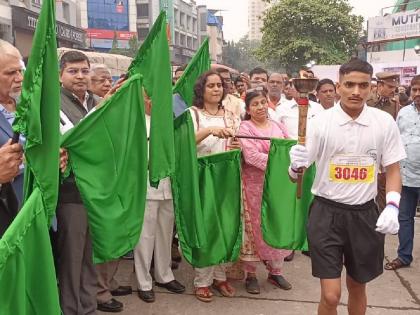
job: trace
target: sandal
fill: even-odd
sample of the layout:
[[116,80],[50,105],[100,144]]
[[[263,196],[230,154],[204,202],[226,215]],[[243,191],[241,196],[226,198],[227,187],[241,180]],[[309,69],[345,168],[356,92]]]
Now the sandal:
[[389,262],[388,262],[384,265],[384,269],[387,270],[396,270],[401,268],[408,267],[411,265],[409,264],[405,264],[398,258],[397,258],[393,260]]
[[195,289],[195,297],[199,300],[207,303],[212,301],[213,294],[209,288],[210,287],[198,287],[196,288]]
[[215,280],[213,283],[213,288],[217,290],[222,296],[227,297],[233,297],[235,294],[235,289],[226,281],[219,281]]

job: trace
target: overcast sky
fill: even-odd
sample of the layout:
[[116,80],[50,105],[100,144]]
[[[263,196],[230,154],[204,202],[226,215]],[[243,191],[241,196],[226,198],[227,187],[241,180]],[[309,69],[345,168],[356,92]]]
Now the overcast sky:
[[[221,9],[224,17],[224,35],[226,40],[234,40],[236,41],[246,34],[248,30],[247,20],[248,16],[248,0],[197,0],[197,5],[207,5],[208,8],[213,9]],[[379,15],[380,9],[384,7],[395,5],[396,0],[348,0],[354,9],[354,13],[361,15],[366,19],[373,16]]]

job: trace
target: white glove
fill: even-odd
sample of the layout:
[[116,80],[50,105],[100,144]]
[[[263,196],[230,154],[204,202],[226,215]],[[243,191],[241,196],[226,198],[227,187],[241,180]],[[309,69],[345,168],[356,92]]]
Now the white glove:
[[296,170],[302,167],[309,167],[309,155],[307,150],[305,146],[297,144],[292,147],[289,153],[291,162],[291,168]]
[[385,234],[394,234],[398,233],[399,229],[399,221],[398,219],[399,209],[395,206],[391,204],[388,204],[380,215],[377,221],[376,226],[377,226],[376,231]]

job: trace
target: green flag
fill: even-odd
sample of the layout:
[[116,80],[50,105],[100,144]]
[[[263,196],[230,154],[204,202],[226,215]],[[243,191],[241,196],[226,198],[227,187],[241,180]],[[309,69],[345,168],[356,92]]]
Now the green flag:
[[29,197],[35,187],[40,187],[48,222],[55,213],[58,195],[59,175],[59,130],[60,92],[56,38],[55,0],[46,0],[43,4],[40,16],[38,20],[28,65],[24,77],[21,100],[17,107],[16,118],[12,129],[26,136],[25,161],[25,201]]
[[[183,236],[180,236],[180,243],[184,257],[193,267],[205,267],[235,261],[238,259],[242,242],[241,203],[241,188],[240,169],[241,155],[240,151],[236,150],[198,158],[198,168],[199,188],[201,204],[201,209],[204,221],[201,227],[202,231],[206,233],[206,243],[199,248],[191,247],[185,242]],[[189,192],[185,190],[181,192],[181,199],[189,193]],[[179,231],[184,231],[182,227],[177,226]],[[187,211],[183,208],[178,211]]]
[[58,292],[48,225],[43,204],[43,197],[38,186],[31,194],[14,220],[0,240],[0,315],[61,315]]
[[173,94],[179,94],[188,106],[192,106],[194,90],[194,86],[196,81],[201,74],[209,70],[211,66],[211,62],[209,52],[209,42],[208,38],[206,38],[199,49],[196,53],[193,58],[190,62],[180,78],[175,85],[173,89]]
[[31,52],[27,69],[24,76],[21,100],[17,107],[16,117],[13,129],[26,135],[25,196],[24,205],[1,239],[0,246],[0,314],[29,315],[57,315],[61,314],[51,246],[49,236],[49,221],[55,210],[58,193],[59,159],[59,113],[60,99],[55,24],[55,0],[45,0],[43,4],[36,28]]
[[272,139],[266,171],[262,203],[261,218],[261,224],[263,237],[266,243],[273,247],[278,248],[298,250],[308,250],[308,246],[306,234],[306,226],[308,214],[308,210],[313,198],[311,193],[311,189],[315,174],[315,167],[311,166],[304,174],[301,199],[296,198],[297,185],[291,182],[288,176],[288,168],[290,164],[289,152],[291,147],[297,143],[293,140]]
[[199,185],[196,145],[194,129],[190,112],[188,109],[174,121],[175,149],[175,175],[171,178],[176,222],[178,235],[182,243],[184,243],[189,247],[201,248],[206,242],[206,232],[203,230],[204,222],[203,214],[201,210],[201,203]]
[[62,146],[69,151],[69,161],[84,204],[88,211],[88,217],[93,246],[95,264],[118,258],[135,247],[139,239],[143,218],[147,185],[147,138],[141,80],[141,76],[138,74],[133,76],[111,97],[98,109],[86,117],[64,135],[62,141]]
[[143,76],[143,85],[148,95],[152,101],[152,105],[150,135],[150,148],[149,175],[150,183],[153,187],[157,187],[160,180],[174,174],[175,168],[173,125],[172,96],[171,66],[167,31],[166,13],[162,11],[131,64],[128,70],[129,76],[140,72]]

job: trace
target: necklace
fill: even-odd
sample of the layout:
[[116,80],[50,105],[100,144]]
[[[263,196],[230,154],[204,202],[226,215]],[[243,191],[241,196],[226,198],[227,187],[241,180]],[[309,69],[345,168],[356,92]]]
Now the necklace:
[[208,109],[204,108],[204,112],[205,111],[210,114],[210,115],[215,116],[217,115],[220,109],[218,108],[216,112],[215,113],[211,113]]

